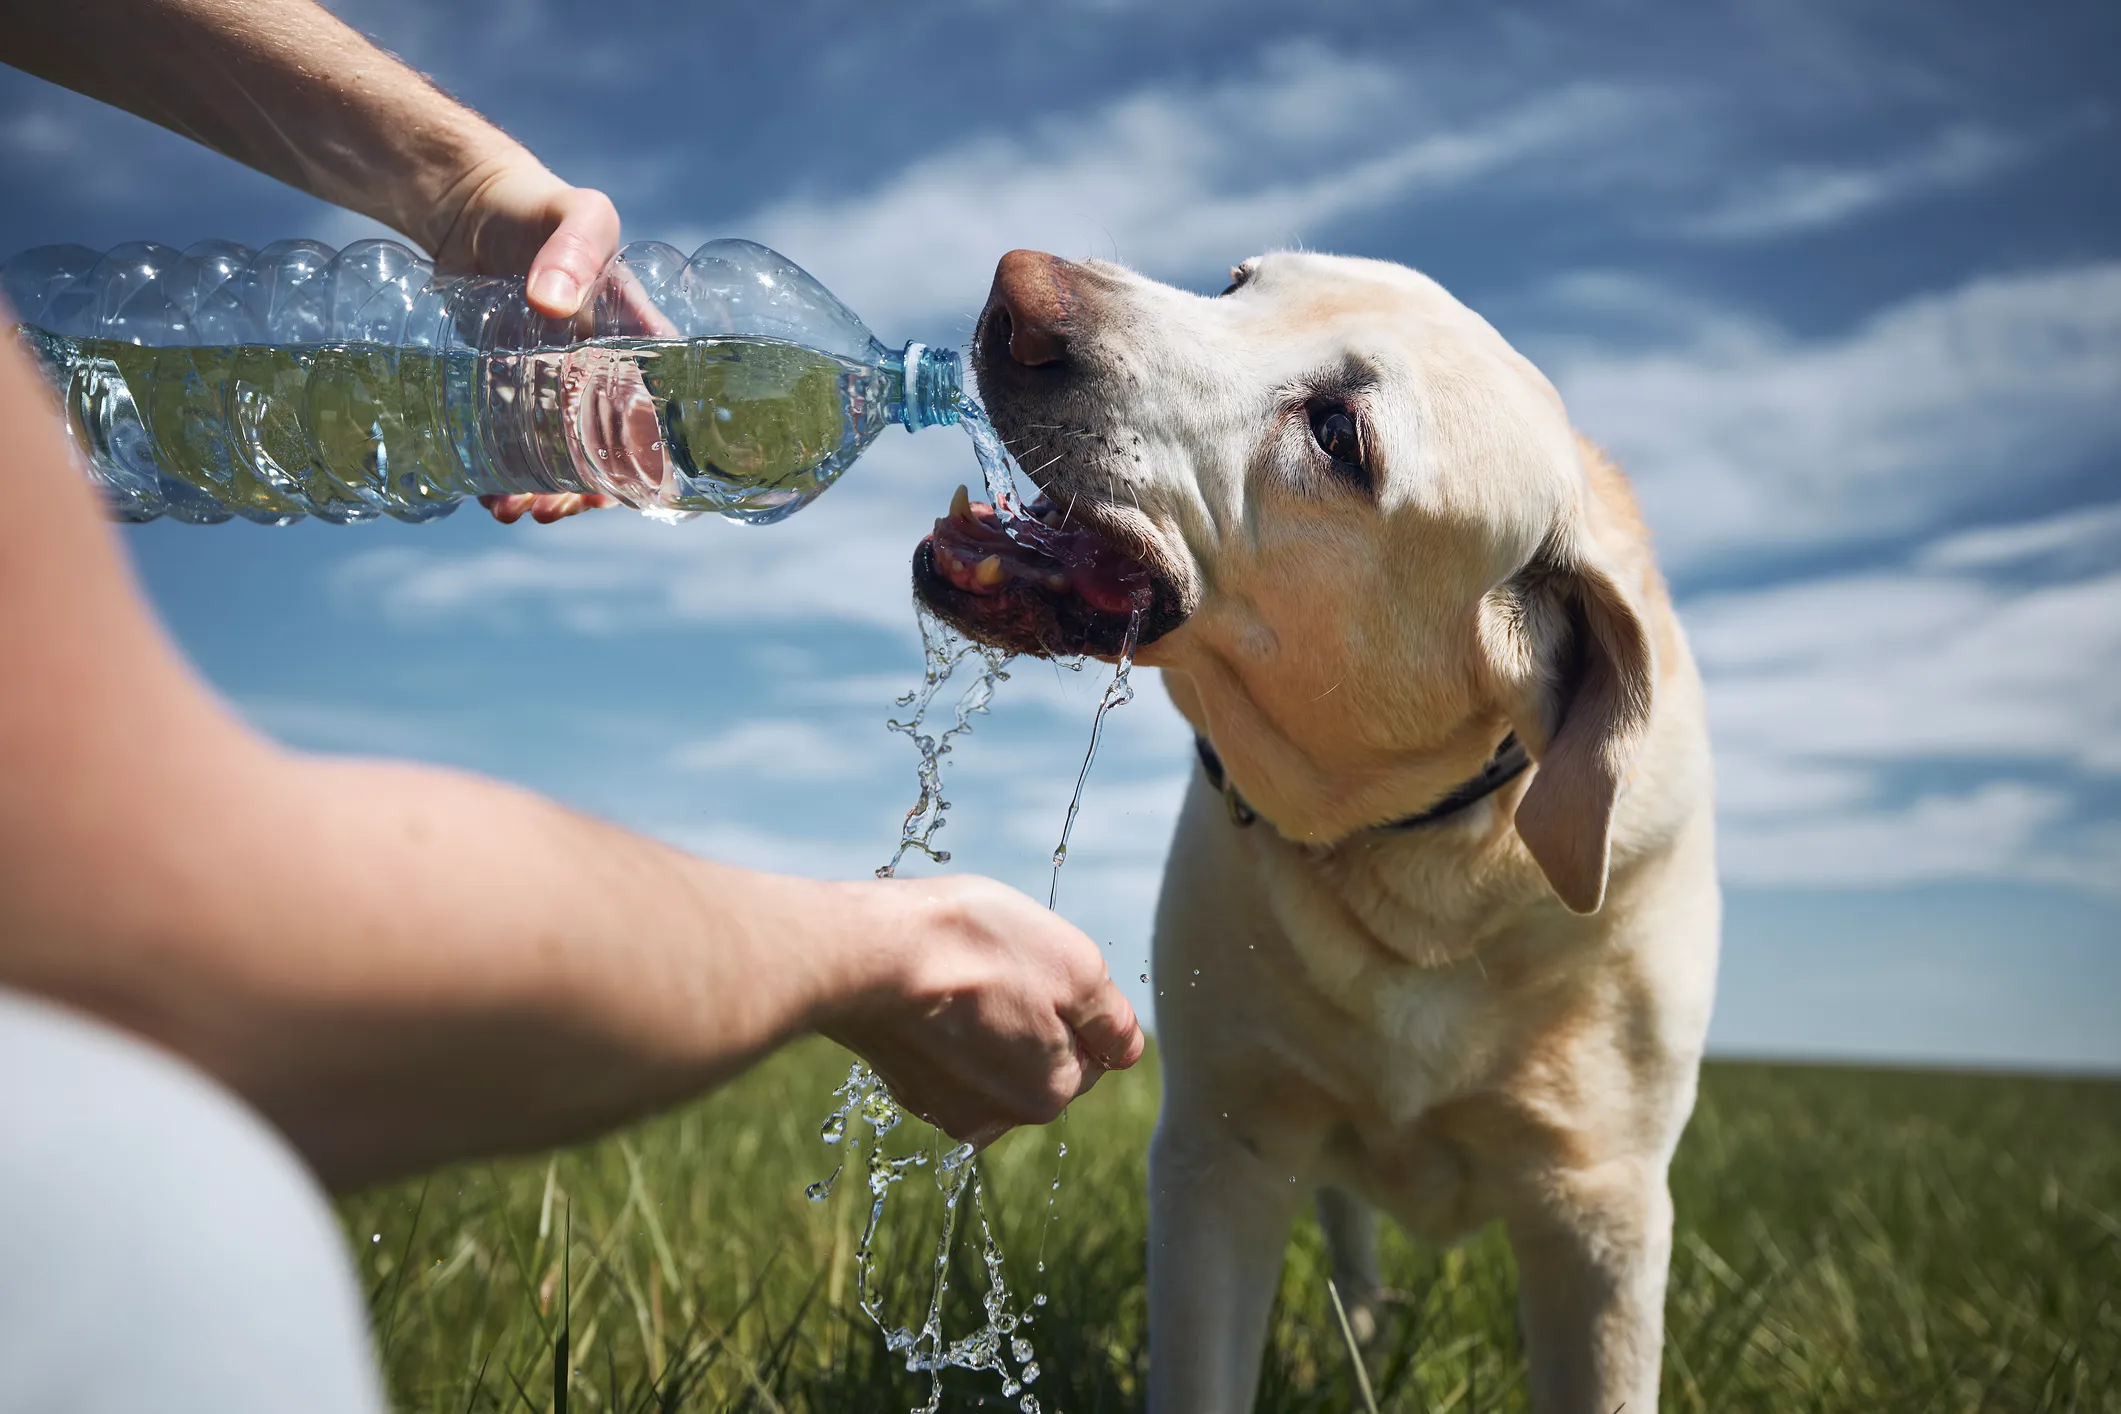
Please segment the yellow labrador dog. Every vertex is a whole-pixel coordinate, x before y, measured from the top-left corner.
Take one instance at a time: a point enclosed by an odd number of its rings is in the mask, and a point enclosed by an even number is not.
[[[1280,252],[1244,263],[1220,298],[1200,298],[1116,267],[1018,251],[1004,258],[976,340],[978,381],[995,424],[1044,495],[1017,521],[961,496],[914,556],[917,591],[963,631],[1023,652],[1114,656],[1132,632],[1201,742],[1167,872],[1154,937],[1166,1094],[1151,1157],[1150,1408],[1163,1414],[1248,1410],[1290,1221],[1313,1192],[1359,1326],[1374,1322],[1373,1210],[1439,1242],[1502,1220],[1521,1268],[1520,1315],[1536,1409],[1545,1414],[1645,1414],[1656,1407],[1672,1217],[1666,1168],[1693,1103],[1719,948],[1710,760],[1700,683],[1625,479],[1572,428],[1551,384],[1480,318],[1418,272],[1374,261]]]

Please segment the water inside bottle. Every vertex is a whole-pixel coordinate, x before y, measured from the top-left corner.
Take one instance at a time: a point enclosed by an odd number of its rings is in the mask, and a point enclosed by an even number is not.
[[[757,521],[778,520],[822,493],[888,423],[902,386],[900,373],[769,338],[599,339],[562,349],[490,354],[354,343],[149,347],[100,338],[73,339],[25,325],[30,342],[64,392],[71,426],[123,518],[146,518],[167,509],[185,519],[225,519],[229,513],[278,524],[306,514],[342,523],[392,516],[428,520],[469,495],[518,492],[601,492],[654,515],[714,512]],[[185,514],[187,492],[202,500],[200,514]]]

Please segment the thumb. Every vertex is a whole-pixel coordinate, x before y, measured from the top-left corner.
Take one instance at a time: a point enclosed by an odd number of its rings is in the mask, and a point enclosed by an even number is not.
[[[620,223],[615,207],[602,192],[579,188],[566,191],[554,204],[561,219],[532,262],[526,283],[529,302],[538,313],[553,318],[569,318],[579,310],[584,294],[617,252]]]
[[[1064,1016],[1086,1055],[1103,1069],[1126,1069],[1138,1062],[1145,1048],[1145,1040],[1132,1005],[1107,975]],[[1096,1072],[1085,1075],[1086,1089]]]

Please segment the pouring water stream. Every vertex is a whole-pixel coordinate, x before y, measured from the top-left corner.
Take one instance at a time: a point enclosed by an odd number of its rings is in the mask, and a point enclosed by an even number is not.
[[[919,1414],[937,1414],[941,1400],[941,1372],[947,1368],[993,1372],[1024,1414],[1041,1414],[1039,1400],[1027,1389],[1042,1373],[1026,1331],[1047,1294],[1035,1292],[1024,1310],[1013,1307],[1002,1255],[986,1207],[984,1177],[973,1145],[960,1144],[936,1156],[936,1179],[945,1211],[932,1262],[930,1299],[918,1331],[888,1321],[876,1283],[874,1244],[890,1191],[908,1172],[931,1162],[925,1149],[894,1157],[884,1152],[883,1141],[905,1116],[881,1081],[865,1064],[855,1062],[845,1083],[832,1093],[838,1104],[820,1129],[825,1144],[849,1143],[848,1160],[859,1142],[849,1131],[856,1118],[869,1127],[866,1180],[871,1206],[854,1258],[857,1299],[892,1351],[904,1353],[907,1370],[930,1375],[929,1395]],[[944,864],[952,857],[933,842],[950,806],[943,792],[942,761],[1008,676],[1009,653],[961,638],[923,607],[917,610],[924,655],[923,682],[896,704],[912,712],[886,725],[911,739],[919,753],[917,799],[904,818],[895,852],[876,874],[890,879],[911,850]],[[955,1342],[945,1336],[942,1311],[961,1200],[968,1186],[982,1242],[985,1325]],[[1129,675],[1143,620],[1140,607],[1132,614],[1112,678],[1097,707],[1086,752],[1052,858],[1049,908],[1057,902],[1059,876],[1108,712],[1134,699]],[[962,420],[982,467],[989,499],[1005,525],[1018,514],[1013,463],[983,411],[968,403]],[[976,675],[955,700],[952,724],[938,734],[922,730],[945,685],[967,659],[978,659]],[[1036,1262],[1040,1277],[1067,1144],[1058,1145]],[[829,1198],[846,1160],[805,1190],[812,1202]]]

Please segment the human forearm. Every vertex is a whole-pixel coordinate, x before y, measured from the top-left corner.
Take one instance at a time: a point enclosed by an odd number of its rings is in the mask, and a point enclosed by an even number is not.
[[[577,1140],[723,1081],[787,1038],[820,1029],[870,1058],[906,1103],[960,1137],[989,1139],[1011,1124],[1048,1119],[1104,1069],[1133,1063],[1141,1037],[1092,944],[1015,892],[976,878],[828,885],[715,866],[490,782],[422,768],[306,760],[199,725],[190,756],[176,763],[116,762],[88,795],[129,794],[131,805],[59,813],[45,825],[39,866],[9,882],[0,981],[69,1000],[161,1042],[219,1076],[281,1126],[331,1183],[347,1186],[453,1159]]]
[[[439,252],[481,182],[512,166],[538,165],[520,145],[309,0],[71,0],[67,3],[7,4],[0,11],[0,59],[128,110],[333,203],[364,212]]]
[[[123,922],[76,956],[87,965],[47,982],[99,989],[89,1003],[201,1063],[274,1118],[333,1183],[346,1184],[454,1158],[572,1141],[718,1083],[880,981],[890,950],[861,948],[863,936],[886,933],[879,902],[856,889],[828,888],[712,865],[490,782],[419,768],[274,756],[237,769],[217,819],[180,806],[182,839],[149,821],[135,827],[159,844],[153,892],[173,901],[158,928]],[[97,931],[100,918],[83,914],[54,932]]]

